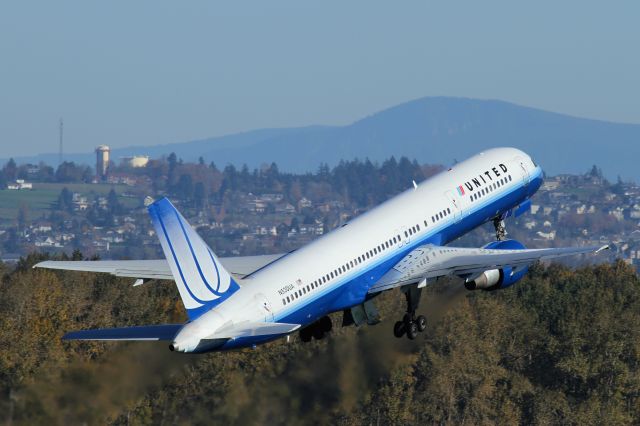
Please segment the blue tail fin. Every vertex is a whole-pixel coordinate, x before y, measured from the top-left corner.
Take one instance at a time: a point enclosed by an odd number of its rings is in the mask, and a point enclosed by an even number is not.
[[[148,210],[180,294],[188,315],[191,321],[223,301],[240,288],[212,251],[183,217],[167,199],[163,198],[149,205]]]

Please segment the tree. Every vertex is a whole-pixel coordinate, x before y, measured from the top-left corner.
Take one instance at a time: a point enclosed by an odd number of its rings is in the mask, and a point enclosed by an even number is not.
[[[21,203],[19,207],[17,219],[18,227],[18,232],[20,233],[24,233],[26,227],[29,220],[29,211],[28,206],[25,202]]]
[[[61,191],[60,195],[58,197],[57,202],[57,206],[60,211],[73,212],[73,195],[71,191],[65,186]]]
[[[194,190],[192,178],[190,174],[181,174],[178,182],[175,187],[175,194],[185,200],[193,200],[193,192]]]
[[[86,166],[81,166],[77,165],[73,162],[66,162],[66,161],[61,164],[58,167],[55,174],[56,181],[66,183],[89,182],[93,175],[90,168]]]
[[[121,212],[122,208],[121,204],[120,204],[118,196],[114,188],[113,189],[112,187],[107,196],[107,205],[108,211],[112,214],[117,214]]]
[[[9,160],[4,166],[2,170],[2,174],[5,180],[11,182],[9,181],[14,181],[17,177],[17,173],[18,169],[16,163],[13,158],[10,158]]]
[[[203,183],[198,181],[195,185],[194,190],[194,203],[196,207],[201,208],[207,205],[208,204],[207,199],[208,197]]]

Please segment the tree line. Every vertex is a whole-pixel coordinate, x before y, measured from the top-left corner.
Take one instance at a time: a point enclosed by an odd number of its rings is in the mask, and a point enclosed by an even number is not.
[[[33,254],[11,269],[3,264],[0,297],[0,418],[8,424],[110,423],[115,424],[373,424],[634,424],[640,422],[640,293],[640,282],[634,270],[622,262],[572,270],[558,265],[534,266],[523,281],[507,290],[489,293],[465,291],[459,282],[443,281],[426,289],[420,310],[430,319],[427,331],[414,341],[392,338],[391,327],[403,311],[403,299],[397,290],[383,294],[375,300],[385,320],[377,326],[337,328],[329,338],[304,345],[295,335],[288,344],[284,339],[253,349],[188,357],[169,352],[165,344],[141,343],[61,342],[60,337],[68,330],[184,321],[185,317],[173,282],[152,282],[133,289],[131,281],[103,275],[30,269],[46,255]],[[339,315],[334,315],[334,324],[339,324]]]

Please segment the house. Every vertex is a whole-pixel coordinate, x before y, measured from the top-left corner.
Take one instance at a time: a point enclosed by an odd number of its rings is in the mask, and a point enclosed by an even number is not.
[[[615,207],[615,208],[609,210],[608,214],[614,217],[619,221],[622,221],[624,218],[624,212],[623,208],[619,207]]]
[[[60,243],[54,240],[53,238],[49,236],[43,239],[37,239],[35,242],[35,246],[38,247],[54,247],[58,248],[63,247]]]
[[[300,211],[306,208],[312,208],[313,204],[310,200],[305,197],[302,197],[298,202],[298,210]]]
[[[276,213],[293,214],[297,211],[296,210],[294,206],[289,203],[287,203],[281,204],[283,203],[276,205]]]
[[[554,240],[556,236],[556,232],[557,231],[553,230],[549,232],[544,232],[538,231],[537,234],[540,237],[546,240]]]
[[[21,179],[17,179],[14,183],[7,184],[7,189],[12,190],[29,190],[33,189],[33,184],[25,181],[26,180]]]

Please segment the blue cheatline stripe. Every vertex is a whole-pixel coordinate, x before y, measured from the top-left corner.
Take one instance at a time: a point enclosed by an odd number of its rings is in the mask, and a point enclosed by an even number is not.
[[[215,296],[220,296],[220,293],[212,288],[204,276],[201,267],[195,254],[190,240],[188,236],[179,214],[175,209],[174,212],[184,236],[187,242],[194,261],[196,265],[198,271],[201,278],[208,290],[212,292]],[[212,257],[213,264],[216,270],[218,283],[218,287],[219,289],[220,278],[217,267],[214,262]]]
[[[220,272],[218,269],[218,262],[213,258],[213,254],[209,248],[208,246],[207,248],[207,253],[209,253],[209,257],[211,258],[211,263],[213,263],[213,266],[216,270],[216,277],[218,277],[218,286],[217,290],[219,291],[220,289]],[[229,273],[229,280],[231,280],[231,276]],[[229,283],[229,287],[231,287],[231,283]],[[225,292],[220,293],[221,294]]]
[[[432,228],[430,233],[427,233],[413,244],[399,250],[381,259],[366,269],[362,269],[349,275],[327,287],[319,292],[313,294],[313,297],[307,298],[300,300],[298,304],[292,303],[291,307],[285,310],[280,311],[278,315],[274,317],[276,322],[304,308],[318,299],[337,289],[339,287],[373,270],[380,265],[396,256],[405,255],[421,245],[426,240],[433,237],[440,231],[469,217],[497,200],[515,193],[523,189],[526,185],[518,185],[511,191],[501,193],[498,191],[491,197],[487,197],[483,203],[478,203],[476,208],[467,212],[466,216],[462,217],[458,220],[454,217]],[[540,170],[536,175],[532,175],[527,185],[532,181],[539,178],[542,174]]]
[[[160,216],[157,211],[156,212],[157,207],[152,205],[154,214],[155,214],[157,219],[160,224],[164,234],[164,236],[168,244],[173,257],[175,263],[179,271],[180,276],[185,287],[190,296],[197,302],[203,305],[209,302],[200,299],[195,296],[187,285],[183,273],[172,245],[167,233],[165,226]]]

